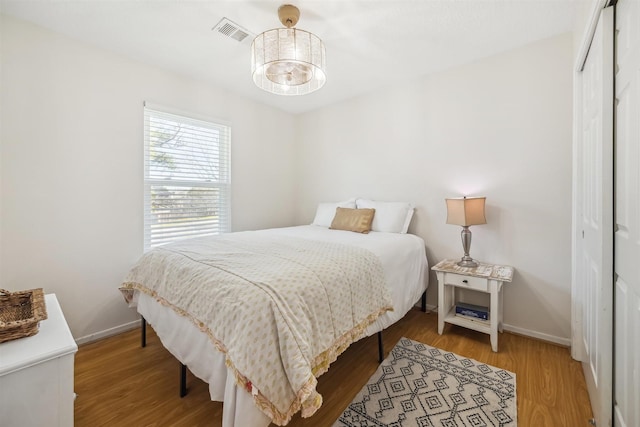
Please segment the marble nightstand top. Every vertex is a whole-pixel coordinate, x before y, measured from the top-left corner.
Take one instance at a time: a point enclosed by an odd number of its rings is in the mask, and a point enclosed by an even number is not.
[[[441,260],[439,263],[432,267],[432,270],[437,271],[453,273],[485,278],[503,281],[511,282],[514,274],[514,268],[510,266],[483,263],[476,260],[478,267],[461,267],[457,265],[458,260],[456,259]]]

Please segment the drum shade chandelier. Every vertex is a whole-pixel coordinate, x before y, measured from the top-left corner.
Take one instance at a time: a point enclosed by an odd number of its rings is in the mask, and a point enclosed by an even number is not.
[[[279,7],[278,14],[280,21],[287,28],[279,28],[266,31],[258,35],[253,41],[251,47],[251,57],[253,81],[259,88],[275,94],[284,95],[304,95],[318,90],[325,84],[326,78],[325,48],[321,39],[314,34],[303,30],[292,28],[297,24],[300,14],[299,9],[292,5],[286,4]]]

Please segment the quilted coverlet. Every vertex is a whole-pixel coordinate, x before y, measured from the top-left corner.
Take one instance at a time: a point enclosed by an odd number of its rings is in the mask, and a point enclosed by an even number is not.
[[[380,260],[368,250],[346,245],[285,236],[261,235],[257,232],[240,232],[170,244],[147,252],[131,270],[120,289],[130,302],[134,291],[144,292],[194,322],[226,357],[227,366],[234,372],[237,384],[251,393],[257,406],[278,425],[286,425],[295,413],[301,410],[304,417],[312,415],[322,404],[322,397],[316,392],[317,377],[326,371],[331,363],[353,342],[361,337],[366,327],[382,314],[393,308]]]

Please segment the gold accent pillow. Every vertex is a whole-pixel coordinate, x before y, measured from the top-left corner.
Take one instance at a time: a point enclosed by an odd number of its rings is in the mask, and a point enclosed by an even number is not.
[[[356,209],[336,207],[336,213],[329,229],[343,230],[364,233],[369,233],[376,209],[369,208],[367,209]]]

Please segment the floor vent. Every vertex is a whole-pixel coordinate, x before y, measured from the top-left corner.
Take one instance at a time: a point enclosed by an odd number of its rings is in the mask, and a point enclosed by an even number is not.
[[[252,40],[255,36],[250,32],[227,18],[222,18],[215,26],[212,30],[217,32],[224,36],[235,40],[239,42],[242,42],[246,40]]]

